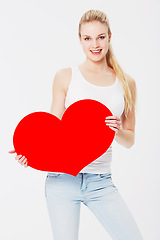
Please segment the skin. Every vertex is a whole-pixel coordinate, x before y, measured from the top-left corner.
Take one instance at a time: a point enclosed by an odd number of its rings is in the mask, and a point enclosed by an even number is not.
[[[97,21],[93,21],[81,25],[81,36],[79,39],[86,57],[85,62],[78,66],[82,74],[87,81],[98,86],[108,86],[112,85],[115,81],[116,75],[113,69],[109,67],[106,61],[106,55],[108,51],[109,44],[111,40],[111,35],[112,34],[108,35],[108,29],[106,25],[101,23]],[[136,99],[136,87],[135,80],[127,74],[129,86],[130,86],[133,102],[133,106],[132,111],[129,111],[126,119],[124,112],[119,119],[117,116],[110,116],[106,117],[105,122],[111,129],[115,131],[115,141],[129,149],[134,144],[135,136],[135,107],[134,107]],[[54,78],[52,89],[53,94],[51,108],[50,113],[56,116],[61,119],[65,110],[65,99],[72,75],[71,68],[65,68],[57,71]],[[27,157],[20,155],[16,155],[15,158],[19,163],[25,167],[27,167]],[[103,49],[99,55],[94,55],[89,51],[97,49]],[[15,153],[15,150],[9,151],[10,154]]]

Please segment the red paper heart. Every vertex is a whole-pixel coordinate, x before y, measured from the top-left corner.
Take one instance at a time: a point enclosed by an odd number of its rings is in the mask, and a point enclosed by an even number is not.
[[[67,108],[62,117],[61,120],[54,115],[46,112],[35,112],[27,115],[19,122],[14,132],[13,139],[13,143],[16,153],[26,157],[29,166],[38,170],[50,172],[58,172],[67,173],[75,176],[86,166],[99,157],[108,149],[112,142],[115,134],[116,133],[105,124],[105,117],[112,116],[111,111],[103,104],[95,100],[86,99],[84,100],[80,100],[72,104]]]

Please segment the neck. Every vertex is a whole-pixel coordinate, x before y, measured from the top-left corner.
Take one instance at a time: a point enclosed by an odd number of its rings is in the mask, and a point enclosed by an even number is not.
[[[86,57],[86,61],[81,65],[85,66],[83,67],[93,72],[98,72],[96,73],[100,72],[98,73],[102,72],[105,72],[109,70],[109,67],[107,63],[106,58],[101,61],[97,61],[97,62],[91,60],[87,58]]]

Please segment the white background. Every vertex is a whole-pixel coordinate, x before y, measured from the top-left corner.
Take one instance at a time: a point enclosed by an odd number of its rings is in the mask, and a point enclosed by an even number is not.
[[[78,39],[78,26],[80,18],[84,12],[94,8],[104,11],[109,18],[112,34],[111,44],[118,61],[124,70],[135,79],[137,87],[136,140],[134,146],[129,150],[115,142],[113,149],[112,174],[114,182],[135,218],[145,240],[160,240],[160,210],[159,206],[160,198],[160,169],[159,138],[160,132],[159,121],[160,117],[159,106],[160,99],[159,86],[159,60],[160,50],[159,45],[160,39],[159,24],[159,12],[160,2],[156,0],[115,1],[101,0],[97,1],[91,0],[78,2],[72,0],[68,1],[34,0],[5,0],[0,7],[0,64],[1,68],[0,75],[0,109],[1,113],[0,136],[1,145],[0,160],[1,164],[0,171],[0,222],[0,239],[4,240],[53,239],[44,195],[44,187],[46,172],[42,172],[29,167],[24,169],[14,158],[16,154],[9,155],[8,151],[14,149],[12,140],[15,127],[22,118],[31,112],[40,111],[50,112],[52,96],[52,84],[55,72],[62,68],[69,67],[73,64],[79,64],[85,61],[85,56]],[[82,204],[81,209],[79,240],[111,239],[94,216],[86,206]]]

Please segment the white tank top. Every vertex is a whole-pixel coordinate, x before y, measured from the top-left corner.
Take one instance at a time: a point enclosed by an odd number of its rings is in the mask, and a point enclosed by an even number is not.
[[[67,109],[70,105],[79,100],[87,99],[91,99],[96,100],[107,106],[114,116],[116,116],[120,117],[122,114],[124,110],[125,102],[124,97],[124,93],[123,89],[118,81],[117,77],[116,80],[111,86],[102,87],[104,86],[97,86],[87,81],[83,76],[78,66],[76,65],[77,66],[72,66],[72,78],[67,91],[65,102],[65,108]],[[95,160],[89,164],[80,171],[80,173],[94,173],[98,174],[111,173],[112,148],[112,144],[111,144],[107,151]]]

